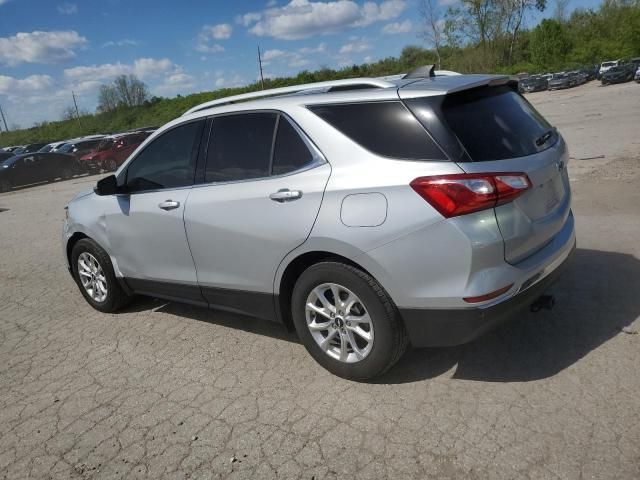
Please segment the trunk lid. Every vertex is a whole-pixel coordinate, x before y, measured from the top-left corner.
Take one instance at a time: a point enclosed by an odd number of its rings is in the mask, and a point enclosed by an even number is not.
[[[457,163],[466,173],[499,172],[522,172],[528,175],[532,185],[530,189],[510,203],[495,208],[495,214],[505,245],[505,260],[510,263],[518,263],[547,245],[562,228],[569,214],[570,208],[570,189],[566,166],[568,159],[567,149],[563,140],[560,137],[553,147],[534,155],[514,159],[482,162]]]
[[[515,83],[495,83],[483,85],[470,84],[468,89],[459,87],[454,91],[446,89],[439,96],[431,93],[421,97],[416,84],[411,92],[399,91],[400,96],[449,157],[467,173],[526,173],[532,184],[531,188],[511,202],[494,208],[499,228],[504,240],[504,259],[510,263],[518,263],[547,245],[562,228],[570,212],[570,189],[566,166],[569,158],[565,141],[524,97],[515,91]]]

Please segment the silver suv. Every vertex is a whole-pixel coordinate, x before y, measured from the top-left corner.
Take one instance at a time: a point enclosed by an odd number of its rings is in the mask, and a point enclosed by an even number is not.
[[[567,169],[568,153],[564,140],[517,91],[517,84],[508,77],[481,75],[434,75],[433,69],[424,69],[401,78],[345,80],[284,88],[216,100],[195,107],[148,138],[113,175],[100,180],[95,189],[79,195],[68,204],[63,236],[64,250],[70,270],[86,300],[99,311],[112,312],[121,308],[137,293],[267,319],[294,328],[310,354],[323,366],[338,376],[361,380],[384,373],[400,358],[409,343],[415,347],[455,345],[468,342],[539,298],[575,248],[575,237]]]

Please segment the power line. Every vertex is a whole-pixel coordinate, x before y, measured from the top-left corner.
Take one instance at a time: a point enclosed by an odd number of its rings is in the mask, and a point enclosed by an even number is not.
[[[6,132],[10,132],[9,131],[6,120],[4,113],[0,105],[0,114],[4,123],[5,128]]]
[[[75,107],[76,113],[77,118],[80,129],[82,129],[82,126],[79,114],[79,112],[75,95],[75,94],[72,90],[72,95]]]
[[[260,72],[261,86],[262,90],[264,90],[264,82],[262,65],[261,54],[259,44],[258,46],[258,59]]]

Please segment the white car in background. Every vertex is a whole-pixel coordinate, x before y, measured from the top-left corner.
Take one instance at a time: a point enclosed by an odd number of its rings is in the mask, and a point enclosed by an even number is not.
[[[599,75],[601,76],[611,68],[620,64],[621,60],[619,58],[618,60],[608,61],[606,61],[602,62],[599,71]]]

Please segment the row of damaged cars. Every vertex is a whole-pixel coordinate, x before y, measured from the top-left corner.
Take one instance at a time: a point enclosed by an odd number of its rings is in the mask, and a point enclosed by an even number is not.
[[[584,84],[595,79],[596,73],[594,68],[583,68],[583,69],[571,71],[528,76],[519,81],[519,91],[522,93],[529,93],[541,91],[570,88]]]
[[[69,179],[78,175],[116,170],[137,147],[154,131],[156,127],[151,127],[122,133],[106,135],[93,135],[45,144],[41,143],[0,148],[0,193],[19,187],[45,182]]]
[[[626,61],[622,59],[611,61],[603,62],[599,71],[599,75],[602,85],[629,82],[634,80],[640,84],[640,57],[639,57]]]

